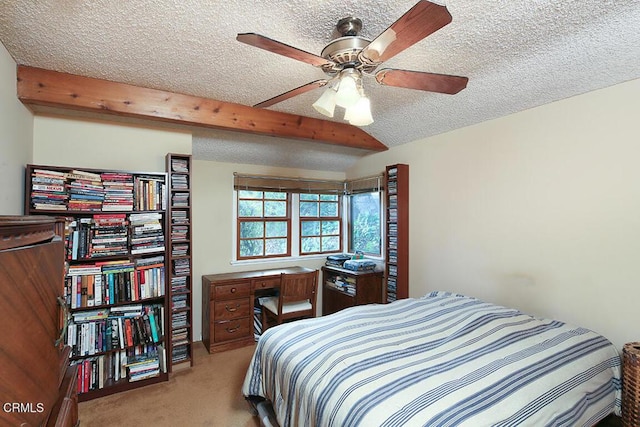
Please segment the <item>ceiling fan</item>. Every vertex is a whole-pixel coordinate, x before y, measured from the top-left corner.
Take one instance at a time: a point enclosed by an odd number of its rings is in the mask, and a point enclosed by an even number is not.
[[[459,76],[386,68],[375,71],[381,64],[451,22],[452,18],[446,7],[426,0],[421,0],[388,28],[374,39],[370,40],[358,35],[362,25],[361,19],[351,17],[345,18],[338,21],[336,28],[341,36],[330,42],[322,51],[319,56],[255,33],[242,33],[237,35],[236,39],[241,42],[321,68],[329,78],[311,82],[259,103],[253,106],[265,108],[320,87],[330,86],[313,106],[321,113],[333,118],[335,105],[345,108],[345,119],[352,124],[360,126],[373,122],[368,98],[364,94],[362,83],[362,75],[373,75],[379,84],[454,95],[466,87],[469,78]]]

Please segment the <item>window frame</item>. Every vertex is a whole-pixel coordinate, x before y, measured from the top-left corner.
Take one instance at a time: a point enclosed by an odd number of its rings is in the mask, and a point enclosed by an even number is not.
[[[291,193],[287,192],[277,191],[249,190],[262,193],[262,198],[251,198],[241,197],[241,190],[236,191],[236,211],[235,215],[236,219],[236,260],[241,261],[248,260],[273,259],[287,257],[291,256],[291,235],[292,229],[291,222]],[[262,201],[262,216],[252,216],[244,217],[240,216],[240,203],[243,201]],[[241,256],[241,242],[244,240],[262,241],[262,255],[254,256]],[[243,238],[241,232],[243,223],[263,223],[263,233],[261,238]],[[270,201],[285,202],[286,208],[285,216],[265,216],[265,204]],[[266,255],[266,247],[268,240],[282,239],[286,238],[286,253]],[[285,236],[267,237],[267,223],[286,222],[287,231]],[[281,193],[285,195],[284,199],[267,198],[266,193]]]
[[[315,193],[318,197],[318,201],[307,200],[303,200],[300,196],[305,193],[300,193],[297,201],[298,221],[298,253],[300,257],[304,257],[308,256],[339,253],[343,251],[344,234],[343,223],[344,212],[343,207],[343,196],[338,194],[324,193]],[[330,234],[326,236],[338,236],[338,248],[334,250],[330,250],[326,251],[322,250],[323,227],[323,222],[338,222],[337,234]],[[308,238],[313,238],[316,237],[320,239],[320,251],[308,252],[303,252],[303,239]],[[318,235],[303,235],[303,224],[306,222],[320,222],[320,231]],[[321,211],[321,203],[336,203],[336,208],[337,216],[322,216]],[[317,203],[317,216],[303,216],[301,210],[304,203]],[[322,195],[331,196],[336,196],[338,200],[332,201],[322,201]]]
[[[367,252],[362,251],[364,255],[375,258],[382,258],[384,255],[384,234],[385,218],[384,193],[382,189],[358,192],[347,195],[348,201],[344,204],[346,205],[347,227],[347,238],[345,248],[344,248],[347,253],[356,253],[357,249],[353,248],[353,227],[354,223],[353,214],[353,197],[358,196],[363,194],[378,193],[378,213],[379,221],[378,234],[379,242],[378,240],[379,253]]]

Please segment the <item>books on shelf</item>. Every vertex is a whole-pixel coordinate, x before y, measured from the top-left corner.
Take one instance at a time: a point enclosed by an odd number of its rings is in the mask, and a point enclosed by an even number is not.
[[[124,172],[104,172],[98,173],[80,170],[39,167],[34,167],[31,171],[31,186],[29,193],[29,200],[31,208],[38,210],[43,210],[91,212],[104,211],[165,210],[167,204],[165,176],[161,174],[156,175],[148,174],[136,174]]]
[[[132,254],[139,254],[155,252],[160,252],[165,250],[164,239],[164,234],[161,223],[162,217],[161,213],[147,212],[145,213],[133,213],[129,216],[132,231],[130,241]]]
[[[65,282],[65,293],[66,301],[72,309],[82,308],[128,302],[133,302],[145,299],[165,296],[165,278],[164,256],[160,256],[149,260],[143,258],[132,262],[125,260],[120,261],[98,262],[91,264],[81,264],[68,266]]]
[[[127,309],[119,310],[114,307],[101,310],[73,313],[67,329],[66,343],[70,346],[74,358],[94,355],[117,350],[132,350],[131,354],[143,354],[153,350],[164,334],[164,327],[161,321],[164,317],[164,306],[157,304],[132,306]]]
[[[330,287],[346,293],[350,295],[356,295],[356,282],[355,278],[338,275],[326,281],[325,284]]]

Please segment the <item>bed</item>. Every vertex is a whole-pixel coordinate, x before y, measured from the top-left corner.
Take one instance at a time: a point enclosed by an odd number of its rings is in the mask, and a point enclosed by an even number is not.
[[[620,414],[621,393],[620,358],[618,350],[605,338],[592,331],[553,320],[535,318],[516,310],[495,305],[470,297],[443,292],[433,292],[421,298],[399,300],[390,304],[373,304],[346,309],[332,315],[285,324],[267,330],[259,339],[243,385],[243,395],[253,401],[264,399],[270,403],[280,426],[334,426],[338,427],[357,426],[592,426],[611,413]]]

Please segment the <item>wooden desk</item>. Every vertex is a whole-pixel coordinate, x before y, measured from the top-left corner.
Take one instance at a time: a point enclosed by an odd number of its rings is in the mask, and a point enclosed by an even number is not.
[[[210,353],[224,351],[252,344],[254,343],[253,323],[253,309],[256,292],[278,289],[280,285],[280,275],[313,271],[313,269],[298,267],[282,268],[207,275],[202,275],[202,314],[202,342]]]

